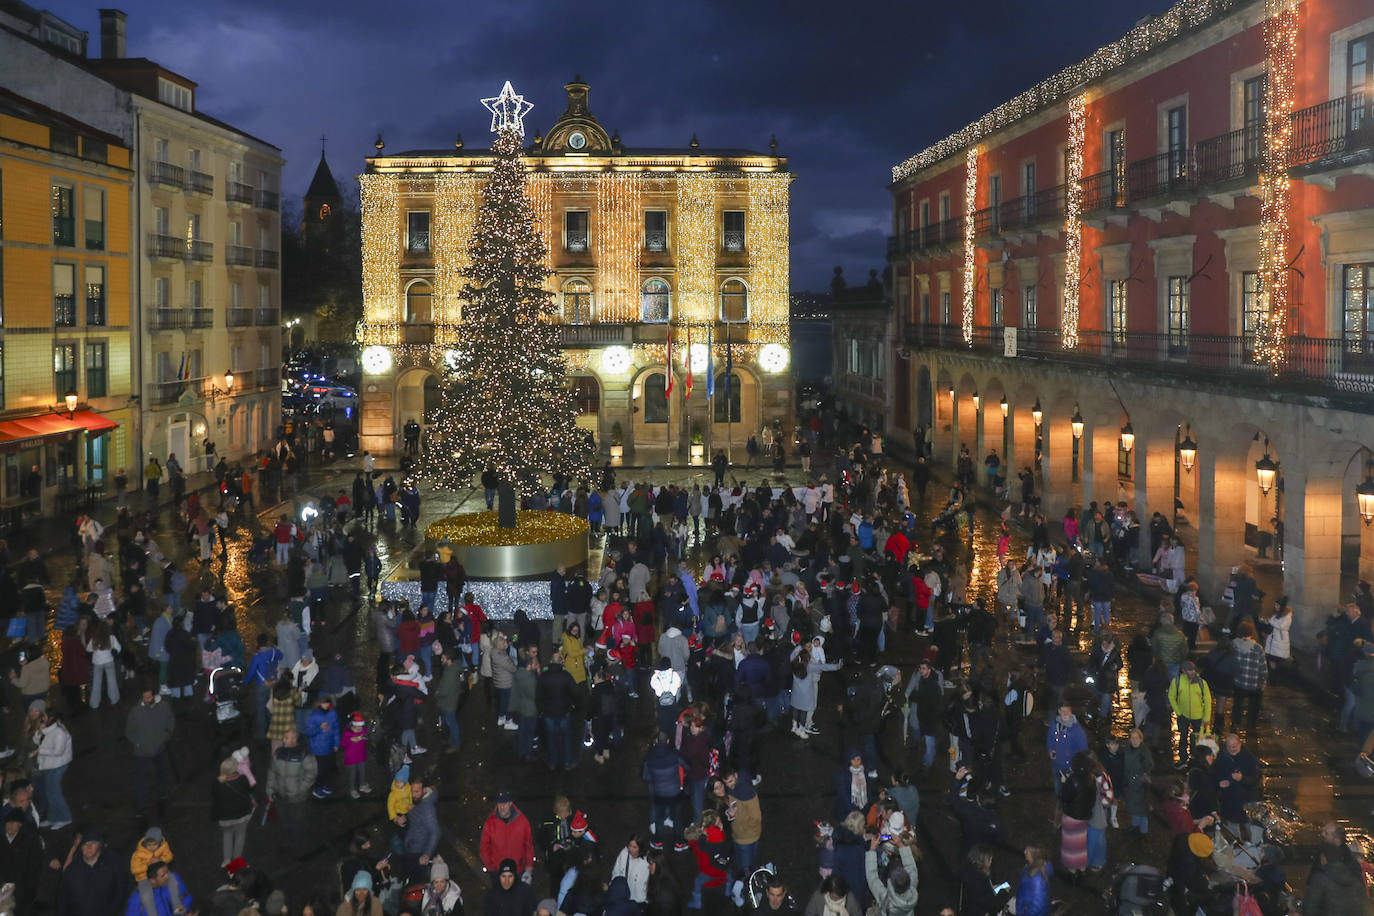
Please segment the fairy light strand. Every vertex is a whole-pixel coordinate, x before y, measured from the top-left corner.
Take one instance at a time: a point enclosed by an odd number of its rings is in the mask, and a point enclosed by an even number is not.
[[[771,339],[765,342],[786,343],[791,334],[788,319],[790,295],[789,186],[793,176],[785,174],[751,174],[747,179],[749,203],[746,219],[747,245],[751,265],[749,297],[750,340],[758,340],[757,334],[768,334]]]
[[[979,148],[971,147],[966,154],[965,192],[964,207],[963,280],[962,330],[964,342],[971,346],[973,341],[975,298],[975,220]]]
[[[1264,154],[1260,179],[1261,205],[1259,256],[1259,295],[1255,350],[1257,359],[1278,372],[1285,359],[1286,318],[1289,301],[1288,253],[1292,199],[1288,167],[1291,159],[1292,118],[1295,97],[1294,74],[1300,13],[1294,0],[1265,0],[1264,34],[1268,72],[1265,103]]]
[[[639,176],[632,174],[608,174],[597,181],[597,246],[595,250],[597,269],[597,287],[595,292],[601,303],[600,320],[610,322],[636,321],[639,301],[640,211],[640,189]]]
[[[1083,192],[1082,187],[1087,95],[1080,94],[1071,99],[1068,116],[1067,156],[1065,163],[1065,218],[1064,231],[1065,253],[1065,270],[1061,319],[1061,346],[1065,349],[1076,349],[1079,341],[1079,324],[1081,280],[1082,234],[1081,216]]]
[[[698,324],[714,320],[715,278],[717,238],[716,223],[716,183],[711,176],[700,174],[679,174],[676,183],[676,234],[677,282],[675,320]]]
[[[399,268],[401,256],[400,227],[400,184],[392,178],[374,175],[361,175],[360,183],[363,307],[363,317],[356,334],[361,345],[400,343],[400,289]]]
[[[482,183],[476,176],[448,174],[437,176],[434,183],[433,218],[431,248],[434,264],[434,343],[442,349],[458,342],[462,317],[463,275],[468,266],[468,246],[475,224]]]

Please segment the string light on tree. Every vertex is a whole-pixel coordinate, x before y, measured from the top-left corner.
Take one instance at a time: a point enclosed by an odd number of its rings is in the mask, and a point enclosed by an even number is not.
[[[1068,117],[1068,133],[1065,164],[1065,268],[1061,322],[1061,346],[1065,349],[1076,349],[1079,341],[1079,313],[1081,285],[1082,231],[1081,216],[1083,197],[1083,156],[1084,152],[1087,96],[1085,92],[1071,99]]]
[[[971,346],[973,341],[975,276],[975,219],[979,148],[971,147],[966,154],[964,215],[963,277],[962,329],[964,342]]]

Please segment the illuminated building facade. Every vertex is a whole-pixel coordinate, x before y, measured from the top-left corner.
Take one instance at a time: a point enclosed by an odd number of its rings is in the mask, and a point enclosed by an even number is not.
[[[576,79],[566,86],[567,107],[547,135],[535,135],[527,149],[528,195],[549,251],[550,289],[560,316],[565,353],[580,412],[579,425],[594,435],[600,456],[622,455],[626,461],[687,460],[694,446],[741,449],[748,436],[776,422],[790,430],[793,410],[789,350],[789,183],[784,156],[700,148],[695,138],[684,149],[632,149],[602,127],[588,108],[588,85]],[[403,426],[412,419],[423,424],[438,400],[445,353],[463,345],[460,291],[490,152],[463,147],[383,155],[379,137],[378,155],[368,159],[361,181],[364,317],[357,336],[365,349],[361,443],[376,456],[399,454]],[[707,405],[708,364],[717,376],[713,402]],[[724,376],[728,352],[734,373],[728,403]]]
[[[896,405],[888,441],[912,449],[912,434],[932,431],[934,457],[949,461],[966,444],[981,458],[994,449],[1015,469],[1034,465],[1050,518],[1092,500],[1130,503],[1146,530],[1153,511],[1177,522],[1206,603],[1218,601],[1233,566],[1257,555],[1281,528],[1284,588],[1298,613],[1297,638],[1310,638],[1353,581],[1374,571],[1374,538],[1358,497],[1374,444],[1374,10],[1361,0],[1186,0],[893,168],[894,233],[887,252],[893,271]]]

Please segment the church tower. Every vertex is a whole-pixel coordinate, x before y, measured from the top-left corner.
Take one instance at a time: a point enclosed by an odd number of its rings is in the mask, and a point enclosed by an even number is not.
[[[329,223],[336,215],[341,204],[341,195],[326,159],[324,150],[322,145],[321,158],[311,183],[303,199],[303,219],[302,232],[307,242],[313,233]]]

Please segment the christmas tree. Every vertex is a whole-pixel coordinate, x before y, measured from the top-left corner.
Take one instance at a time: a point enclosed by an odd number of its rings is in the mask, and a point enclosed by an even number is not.
[[[522,158],[520,117],[493,117],[495,166],[486,184],[470,248],[470,266],[465,272],[463,326],[458,349],[448,356],[443,398],[428,434],[423,470],[439,486],[451,489],[464,488],[490,468],[505,483],[526,490],[537,486],[544,475],[586,476],[588,456],[587,436],[575,426],[576,408],[566,384],[566,363],[561,349],[551,294],[542,285],[551,272],[545,266],[546,249],[533,224],[534,213],[525,195],[526,170]],[[508,489],[503,486],[502,526],[514,525],[514,508]]]

